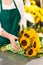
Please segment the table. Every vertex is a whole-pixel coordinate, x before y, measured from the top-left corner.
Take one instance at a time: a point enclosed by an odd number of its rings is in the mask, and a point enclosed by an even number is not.
[[[27,57],[25,57],[21,55],[13,54],[14,53],[7,51],[9,52],[1,52],[0,50],[0,65],[43,65],[43,57],[35,59],[30,59]]]

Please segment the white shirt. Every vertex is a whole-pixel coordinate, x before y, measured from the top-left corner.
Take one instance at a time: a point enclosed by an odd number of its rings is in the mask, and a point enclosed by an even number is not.
[[[21,15],[20,27],[20,31],[22,29],[22,25],[24,25],[25,28],[26,24],[26,21],[24,9],[23,0],[15,0],[15,2],[18,8]],[[11,6],[6,5],[2,3],[2,7],[5,11],[7,8],[7,10],[16,8],[13,2],[11,5]],[[1,31],[4,29],[0,26],[0,34],[1,36]]]
[[[16,8],[14,4],[14,2],[11,2],[13,3],[9,6],[10,5],[4,5],[6,4],[2,3],[2,8],[5,10],[13,9]]]

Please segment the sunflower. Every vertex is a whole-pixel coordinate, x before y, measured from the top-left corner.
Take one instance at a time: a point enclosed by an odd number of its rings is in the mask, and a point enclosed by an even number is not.
[[[37,11],[33,11],[32,13],[36,24],[37,23],[39,22],[41,18],[41,14]]]
[[[27,14],[30,10],[29,11],[30,7],[25,5],[24,8],[25,12],[27,12]]]
[[[34,6],[33,5],[27,6],[29,5],[25,5],[24,8],[25,12],[30,13],[33,11],[34,11]]]
[[[28,29],[28,33],[30,37],[28,38],[31,39],[35,37],[35,35],[36,31],[32,28],[29,30]]]
[[[30,1],[31,5],[36,5],[36,2],[33,0],[34,1]]]
[[[25,52],[28,57],[32,57],[36,55],[38,53],[32,48],[29,49]]]
[[[40,17],[36,16],[35,18],[35,22],[36,24],[40,22]]]
[[[26,34],[23,36],[22,37],[20,40],[20,44],[23,49],[26,49],[30,44],[30,39],[27,38]]]
[[[32,12],[32,14],[35,21],[35,17],[37,16],[37,12],[35,11]]]
[[[33,39],[33,41],[32,41],[32,46],[35,51],[37,51],[37,53],[40,53],[40,48],[41,48],[40,40],[37,37],[35,39]],[[37,39],[36,39],[37,38]]]

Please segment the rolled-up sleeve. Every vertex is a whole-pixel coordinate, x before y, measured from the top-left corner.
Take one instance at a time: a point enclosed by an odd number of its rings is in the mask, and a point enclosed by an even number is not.
[[[20,26],[22,30],[22,24],[25,28],[26,26],[26,20],[24,8],[23,0],[15,0],[17,6],[21,15]]]

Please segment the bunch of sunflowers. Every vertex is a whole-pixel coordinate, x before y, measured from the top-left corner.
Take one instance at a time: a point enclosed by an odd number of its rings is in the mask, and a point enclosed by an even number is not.
[[[26,13],[28,13],[32,14],[32,16],[34,19],[35,26],[36,28],[34,29],[38,29],[38,31],[43,33],[43,9],[37,6],[35,1],[34,0],[32,1],[33,0],[30,1],[32,5],[29,6],[25,5],[24,8]]]
[[[30,28],[31,29],[26,28],[28,29],[23,29],[20,34],[19,36],[19,40],[17,42],[16,40],[17,47],[18,45],[19,51],[18,52],[12,49],[11,44],[8,44],[8,45],[1,48],[2,51],[7,51],[8,50],[14,53],[20,54],[26,56],[30,57],[28,58],[35,57],[38,55],[39,56],[43,56],[43,45],[42,38],[39,38],[39,34],[34,30],[36,29]]]
[[[24,50],[26,55],[29,57],[36,56],[39,52],[40,54],[41,43],[40,42],[38,33],[32,28],[30,30],[26,29],[22,30],[21,34],[20,35],[20,44],[21,46]]]
[[[32,5],[30,6],[25,6],[24,9],[25,7],[25,12],[30,13],[31,13],[35,21],[35,23],[38,23],[39,21],[43,22],[43,9],[42,9],[36,5]]]

